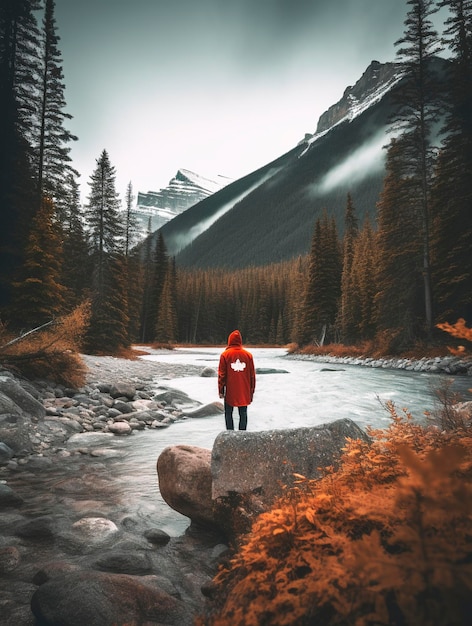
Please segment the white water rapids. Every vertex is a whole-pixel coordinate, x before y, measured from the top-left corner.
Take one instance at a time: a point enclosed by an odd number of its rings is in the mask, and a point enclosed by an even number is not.
[[[297,360],[285,357],[285,349],[252,349],[256,369],[286,370],[286,373],[261,373],[257,375],[255,398],[248,410],[248,431],[316,426],[341,418],[350,418],[364,428],[368,425],[383,428],[389,426],[390,418],[382,404],[391,399],[400,411],[405,406],[418,420],[425,419],[424,413],[435,409],[434,389],[439,387],[443,378],[453,379],[453,389],[463,393],[472,385],[468,377],[450,377],[434,374]],[[209,417],[188,419],[172,424],[169,428],[136,432],[130,437],[116,440],[123,453],[113,470],[122,482],[121,488],[127,491],[128,504],[140,515],[151,516],[162,529],[174,536],[181,534],[190,521],[170,509],[160,496],[157,483],[156,461],[163,449],[169,445],[187,444],[211,449],[216,436],[225,428],[223,414]],[[191,398],[204,404],[219,401],[216,377],[191,377],[168,380],[156,379],[156,385],[164,385],[185,391]],[[217,369],[221,348],[196,348],[192,349],[177,349],[170,354],[141,357],[162,362],[197,365]],[[235,409],[235,424],[237,428],[238,416]]]

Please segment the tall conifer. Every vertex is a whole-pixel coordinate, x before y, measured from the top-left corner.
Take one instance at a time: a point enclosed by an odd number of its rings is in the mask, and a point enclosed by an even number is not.
[[[67,192],[65,185],[70,173],[77,174],[70,164],[70,142],[77,139],[65,126],[65,120],[71,119],[71,115],[65,112],[66,104],[64,94],[65,89],[61,54],[58,46],[59,40],[56,30],[56,25],[54,13],[55,0],[45,0],[45,7],[43,23],[43,37],[41,53],[41,68],[38,121],[38,134],[34,146],[36,158],[36,165],[39,197],[45,193],[54,199],[58,207],[58,211],[61,218],[66,209],[65,204]]]
[[[88,351],[113,353],[129,345],[128,329],[129,325],[127,295],[127,269],[123,248],[123,227],[119,210],[120,202],[115,187],[116,169],[112,166],[107,151],[103,150],[90,180],[90,192],[86,209],[86,216],[90,239],[90,247],[93,269],[91,296],[91,315],[90,326],[86,340]]]
[[[431,336],[433,321],[433,311],[430,252],[431,240],[431,202],[430,193],[433,171],[435,148],[432,144],[433,126],[439,122],[441,109],[439,97],[441,91],[438,87],[438,79],[431,59],[440,51],[440,41],[430,18],[438,10],[434,0],[408,0],[407,4],[411,6],[406,18],[404,36],[397,41],[397,57],[404,63],[405,75],[397,91],[395,111],[392,118],[394,131],[401,134],[405,167],[409,168],[410,192],[408,199],[410,210],[410,218],[416,222],[422,254],[421,276],[423,280],[424,320],[424,330],[427,336]]]
[[[378,256],[376,278],[378,290],[375,298],[376,312],[376,326],[387,351],[397,351],[410,347],[412,342],[418,335],[424,319],[423,306],[421,269],[422,265],[422,251],[418,243],[418,228],[417,221],[411,219],[411,206],[409,202],[412,192],[416,187],[416,182],[409,174],[408,164],[405,166],[403,138],[391,141],[387,152],[386,175],[383,188],[377,208],[378,231],[377,236]]]
[[[436,300],[437,320],[452,322],[461,317],[472,323],[472,255],[470,251],[472,237],[472,0],[445,0],[439,5],[450,9],[450,15],[446,21],[445,41],[452,53],[451,68],[448,85],[449,94],[443,144],[439,159],[433,197],[433,261],[434,293]]]
[[[325,210],[323,216],[316,221],[310,254],[308,277],[303,308],[303,318],[301,332],[301,343],[305,344],[313,342],[322,344],[327,340],[334,340],[334,327],[339,304],[341,275],[341,255],[336,226],[334,219],[329,218]]]
[[[160,300],[168,270],[169,262],[166,245],[162,233],[159,231],[156,244],[151,259],[150,276],[149,281],[148,292],[145,296],[146,300],[146,308],[143,313],[142,340],[146,342],[153,341],[155,337]]]
[[[354,307],[353,312],[355,323],[355,337],[360,340],[372,339],[375,334],[375,298],[378,288],[376,280],[377,259],[376,236],[369,219],[367,218],[354,243],[351,276],[352,294],[354,298]]]
[[[352,269],[355,241],[358,235],[358,222],[354,205],[350,194],[348,192],[344,223],[343,252],[343,257],[341,283],[341,295],[339,313],[339,324],[341,336],[341,340],[345,343],[353,342],[356,338],[356,333],[357,319],[355,303],[358,295],[353,286],[352,275]]]
[[[38,67],[38,31],[34,12],[40,8],[38,0],[5,0],[0,3],[0,222],[0,309],[3,316],[11,298],[11,281],[22,262],[29,229],[32,219],[37,208],[31,157],[31,120],[34,119],[36,96],[35,89]]]
[[[64,258],[63,263],[63,281],[68,290],[67,300],[70,308],[79,304],[86,296],[86,292],[90,285],[90,277],[92,268],[82,216],[79,190],[79,186],[73,174],[69,174],[67,185],[68,193],[65,197],[66,212],[62,220]]]
[[[30,328],[38,326],[47,322],[64,312],[65,306],[65,294],[66,290],[62,282],[62,233],[59,225],[55,219],[55,211],[53,203],[49,198],[43,198],[41,206],[33,220],[25,252],[25,259],[13,284],[13,300],[11,314],[12,325]]]

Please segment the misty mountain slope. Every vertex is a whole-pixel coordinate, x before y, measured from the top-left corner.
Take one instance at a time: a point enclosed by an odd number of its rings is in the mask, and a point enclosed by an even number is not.
[[[382,147],[387,141],[385,130],[390,107],[388,99],[384,99],[351,121],[343,121],[305,148],[299,158],[293,160],[247,195],[177,255],[177,262],[180,266],[237,268],[252,265],[260,265],[284,260],[308,252],[315,222],[325,209],[335,216],[341,233],[348,192],[351,192],[360,221],[366,215],[373,216],[384,177],[385,152]]]
[[[228,185],[214,194],[196,204],[166,224],[160,229],[164,237],[169,254],[174,256],[187,245],[191,244],[201,233],[211,228],[214,222],[227,212],[231,210],[235,204],[270,177],[276,172],[287,166],[290,161],[295,160],[302,151],[304,147],[298,146],[267,165]],[[153,233],[153,240],[157,235]]]
[[[175,255],[178,266],[202,268],[223,267],[232,269],[269,264],[305,254],[309,251],[315,222],[325,209],[336,218],[340,236],[342,235],[347,194],[351,194],[360,224],[366,216],[374,217],[385,174],[386,147],[394,95],[404,77],[404,66],[397,63],[381,64],[374,60],[353,87],[347,87],[342,98],[320,117],[315,135],[308,137],[294,149],[268,165],[229,185],[219,192],[200,202],[161,229],[170,254]],[[449,62],[436,56],[431,62],[435,71],[443,77],[447,74]]]

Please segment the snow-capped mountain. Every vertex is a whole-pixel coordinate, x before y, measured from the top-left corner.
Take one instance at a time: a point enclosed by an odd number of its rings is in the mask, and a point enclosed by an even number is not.
[[[158,191],[139,192],[136,206],[133,212],[145,233],[151,226],[151,231],[155,231],[169,221],[190,207],[226,186],[231,180],[221,175],[212,180],[186,169],[179,169],[166,187]]]
[[[352,197],[360,223],[367,216],[374,216],[385,173],[385,149],[388,139],[394,94],[404,75],[403,65],[373,61],[353,87],[347,87],[341,99],[320,116],[315,133],[309,134],[293,149],[260,169],[230,184],[179,215],[161,229],[169,251],[181,266],[234,268],[271,263],[308,253],[316,219],[326,210],[335,216],[341,235],[348,192]],[[439,74],[445,74],[448,61],[436,57],[431,61]]]

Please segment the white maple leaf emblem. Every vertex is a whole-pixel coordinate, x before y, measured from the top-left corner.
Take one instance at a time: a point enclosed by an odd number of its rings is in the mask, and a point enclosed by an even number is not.
[[[240,361],[239,358],[235,361],[236,362],[231,363],[231,367],[234,371],[239,372],[243,371],[246,367],[246,363]]]

